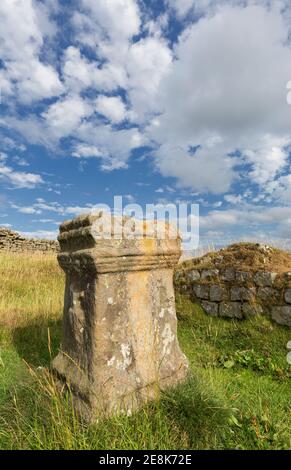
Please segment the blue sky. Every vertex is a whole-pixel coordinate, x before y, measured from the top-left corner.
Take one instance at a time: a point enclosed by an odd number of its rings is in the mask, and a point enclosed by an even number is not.
[[[125,202],[149,203],[186,201],[200,204],[201,243],[219,245],[242,239],[257,240],[290,247],[291,207],[290,147],[291,143],[291,108],[287,99],[288,87],[291,83],[290,2],[277,0],[166,0],[157,2],[152,0],[1,0],[0,7],[0,143],[0,224],[32,236],[55,238],[60,221],[92,209],[98,203],[112,204],[114,195],[123,195]]]

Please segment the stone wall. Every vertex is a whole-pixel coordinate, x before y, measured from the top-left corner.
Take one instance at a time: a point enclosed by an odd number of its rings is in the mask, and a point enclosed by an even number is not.
[[[28,239],[24,237],[18,233],[5,228],[0,228],[0,251],[13,252],[55,252],[59,251],[59,244],[56,240],[34,239]]]
[[[192,300],[199,303],[207,314],[214,316],[242,319],[257,314],[263,313],[269,315],[276,322],[283,325],[291,326],[291,272],[280,273],[263,271],[239,271],[233,268],[230,267],[222,269],[194,269],[186,271],[177,271],[175,275],[175,283],[177,288],[188,295]]]

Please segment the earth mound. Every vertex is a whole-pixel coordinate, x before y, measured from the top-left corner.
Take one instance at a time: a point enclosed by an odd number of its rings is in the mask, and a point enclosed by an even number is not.
[[[275,272],[279,274],[284,272],[291,271],[291,253],[287,251],[282,250],[270,246],[257,243],[236,243],[214,252],[211,252],[201,257],[195,258],[182,262],[179,266],[179,270],[183,270],[187,271],[191,269],[204,269],[212,268],[221,269],[230,267],[241,270],[253,272],[261,270],[262,271]]]

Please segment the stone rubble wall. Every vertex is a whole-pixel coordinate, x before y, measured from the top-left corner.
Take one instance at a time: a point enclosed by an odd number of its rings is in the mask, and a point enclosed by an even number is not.
[[[223,269],[195,269],[187,271],[177,271],[175,275],[175,284],[177,289],[186,294],[194,301],[200,304],[206,313],[212,316],[216,316],[241,319],[257,314],[267,314],[277,323],[291,327],[291,272],[287,272],[280,274],[275,272],[257,271],[252,272],[246,271],[238,271],[233,268],[225,268]]]
[[[24,237],[18,233],[5,228],[0,228],[0,251],[13,252],[43,252],[59,252],[59,244],[56,240],[36,239],[28,239]]]

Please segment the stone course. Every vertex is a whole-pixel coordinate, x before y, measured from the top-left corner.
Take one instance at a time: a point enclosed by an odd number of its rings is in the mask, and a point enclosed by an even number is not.
[[[13,231],[6,228],[0,227],[0,251],[13,252],[57,252],[59,249],[59,244],[56,240],[36,239],[28,239],[24,237],[18,233]]]
[[[291,272],[278,273],[259,270],[241,271],[230,266],[219,269],[203,268],[196,268],[188,271],[178,270],[175,275],[175,284],[178,289],[185,293],[194,301],[199,303],[208,315],[241,319],[258,314],[267,314],[276,322],[282,325],[291,326]]]
[[[286,289],[284,297],[286,303],[291,303],[291,289]]]

